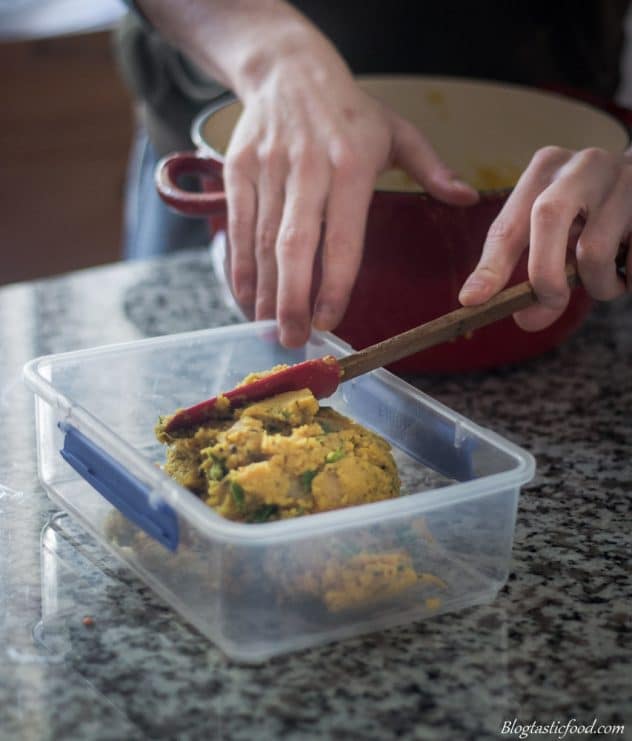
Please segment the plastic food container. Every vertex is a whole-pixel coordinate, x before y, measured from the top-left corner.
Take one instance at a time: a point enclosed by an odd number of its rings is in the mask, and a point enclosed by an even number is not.
[[[35,392],[39,478],[53,500],[77,519],[172,606],[233,659],[256,663],[278,654],[405,623],[492,600],[508,576],[519,488],[533,476],[534,460],[527,452],[445,407],[383,369],[342,384],[335,395],[324,402],[390,440],[402,479],[403,495],[396,499],[277,522],[250,525],[227,521],[160,471],[165,452],[152,433],[158,416],[233,387],[248,372],[328,354],[343,356],[352,348],[329,333],[314,333],[305,348],[289,351],[278,344],[275,322],[267,321],[144,340],[34,359],[25,368],[25,382]]]

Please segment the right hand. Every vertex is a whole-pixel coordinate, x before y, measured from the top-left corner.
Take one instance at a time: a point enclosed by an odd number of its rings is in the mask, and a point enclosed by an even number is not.
[[[343,317],[361,261],[367,213],[377,175],[392,167],[401,168],[435,197],[448,203],[466,205],[477,201],[477,191],[457,179],[438,157],[423,134],[410,123],[360,89],[334,48],[320,34],[308,34],[304,44],[270,63],[257,83],[240,96],[245,107],[230,141],[225,164],[225,183],[228,202],[230,254],[230,278],[236,299],[249,317],[279,319],[281,342],[288,347],[302,345],[308,338],[311,320],[310,302],[314,257],[322,237],[322,278],[314,309],[313,326],[332,331]]]
[[[319,329],[333,330],[344,314],[361,261],[367,212],[377,176],[386,169],[400,167],[435,197],[449,203],[467,205],[477,201],[477,191],[462,182],[443,164],[421,132],[408,122],[361,90],[333,45],[300,13],[281,0],[137,0],[156,27],[211,77],[231,88],[245,105],[226,154],[225,181],[228,204],[230,281],[238,302],[249,317],[279,319],[281,343],[297,347],[307,340],[311,323],[310,302],[314,257],[321,238],[323,247],[322,278],[312,323]]]

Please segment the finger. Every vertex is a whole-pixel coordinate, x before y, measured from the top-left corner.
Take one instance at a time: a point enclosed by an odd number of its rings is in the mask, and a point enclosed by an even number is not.
[[[348,152],[337,161],[327,204],[326,221],[322,258],[322,278],[315,305],[313,325],[321,330],[333,330],[341,320],[346,310],[362,257],[367,216],[375,181],[375,175],[366,169],[353,152]]]
[[[244,168],[243,159],[235,161],[228,159],[224,171],[224,178],[228,207],[229,254],[227,258],[230,268],[230,278],[236,300],[249,316],[253,315],[256,287],[256,265],[254,257],[254,241],[256,210],[256,190],[248,173],[249,165]]]
[[[614,158],[601,150],[588,149],[577,154],[563,167],[558,178],[536,199],[531,214],[531,232],[528,268],[530,281],[538,298],[539,304],[516,314],[515,318],[520,327],[528,331],[535,331],[545,328],[558,318],[566,307],[570,294],[565,272],[568,237],[573,223],[578,214],[588,217],[599,208],[614,185],[618,172]]]
[[[393,114],[393,125],[392,162],[406,172],[432,195],[442,201],[456,205],[469,205],[475,203],[479,197],[476,189],[462,181],[439,157],[423,134],[413,124]]]
[[[521,255],[529,244],[531,210],[537,197],[547,186],[557,170],[572,157],[572,153],[568,150],[556,147],[548,147],[537,152],[521,176],[511,194],[489,229],[478,264],[461,289],[459,300],[465,306],[477,305],[486,301],[503,288],[511,276]]]
[[[632,201],[632,178],[626,167],[621,173],[609,197],[595,213],[590,215],[577,243],[576,252],[579,275],[585,288],[593,298],[604,301],[611,300],[625,292],[626,288],[625,282],[617,272],[615,261],[619,246],[627,231],[630,220],[629,205]]]
[[[276,247],[278,272],[277,315],[280,327],[280,342],[287,347],[301,346],[307,341],[310,330],[310,303],[314,258],[320,238],[329,181],[329,169],[324,159],[311,153],[303,153],[293,164],[287,181],[285,206]]]
[[[278,148],[269,147],[259,152],[260,170],[258,184],[258,207],[255,246],[255,254],[257,270],[256,302],[255,315],[257,320],[274,318],[276,313],[277,272],[275,248],[285,199],[285,182],[287,174],[287,160],[284,152]]]

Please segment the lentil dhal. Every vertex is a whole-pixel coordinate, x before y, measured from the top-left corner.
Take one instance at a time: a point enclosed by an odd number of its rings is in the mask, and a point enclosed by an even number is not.
[[[289,518],[397,497],[400,489],[400,482],[389,444],[379,436],[328,407],[321,407],[311,391],[305,389],[281,394],[238,408],[220,404],[215,417],[203,425],[169,434],[164,429],[169,418],[162,418],[156,428],[157,438],[167,445],[166,473],[197,495],[224,517],[236,521],[254,523]]]

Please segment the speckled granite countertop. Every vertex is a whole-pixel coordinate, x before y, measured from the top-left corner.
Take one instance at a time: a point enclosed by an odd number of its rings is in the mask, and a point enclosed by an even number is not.
[[[632,298],[597,309],[582,331],[557,351],[518,368],[452,379],[418,378],[425,391],[447,405],[525,447],[536,456],[539,473],[520,498],[511,576],[494,604],[278,659],[256,668],[232,664],[63,514],[58,514],[37,483],[33,402],[21,382],[22,363],[37,355],[228,323],[236,319],[221,301],[206,252],[195,252],[153,262],[118,265],[0,289],[0,405],[5,433],[0,451],[0,739],[392,739],[503,739],[503,724],[561,723],[577,718],[577,723],[626,724],[622,738],[632,738]],[[99,616],[92,627],[82,623],[87,614]]]

